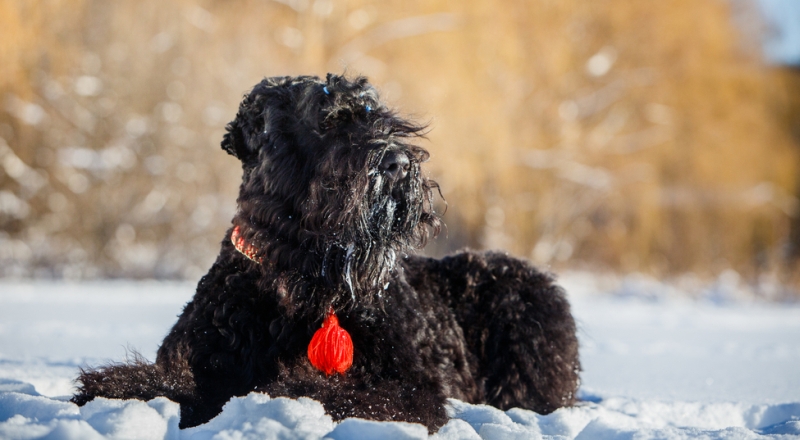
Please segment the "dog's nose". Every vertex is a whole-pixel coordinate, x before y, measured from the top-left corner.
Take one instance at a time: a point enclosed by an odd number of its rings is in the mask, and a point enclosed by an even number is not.
[[[385,153],[378,169],[391,180],[396,181],[403,179],[408,173],[410,166],[410,162],[407,156],[401,152],[393,151],[389,151]]]

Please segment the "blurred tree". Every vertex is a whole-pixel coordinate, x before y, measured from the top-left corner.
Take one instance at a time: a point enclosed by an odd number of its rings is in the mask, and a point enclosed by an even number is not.
[[[788,89],[776,86],[780,73],[767,67],[731,19],[731,3],[712,0],[674,0],[655,2],[552,0],[452,1],[280,0],[178,1],[0,1],[0,165],[0,266],[5,275],[198,277],[212,261],[232,214],[239,177],[238,164],[218,150],[224,126],[235,113],[241,95],[264,76],[348,71],[369,76],[389,102],[430,124],[431,174],[441,183],[448,205],[446,234],[427,250],[439,254],[462,246],[504,248],[542,264],[648,271],[659,275],[689,271],[712,274],[731,267],[751,275],[780,269],[792,219],[797,218],[797,157],[786,118],[777,116]]]

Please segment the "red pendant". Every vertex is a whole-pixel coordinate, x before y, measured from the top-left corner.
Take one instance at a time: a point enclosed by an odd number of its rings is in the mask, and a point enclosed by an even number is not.
[[[352,340],[348,332],[339,326],[339,320],[331,308],[320,329],[316,331],[308,347],[308,357],[312,365],[323,372],[327,375],[331,375],[335,372],[343,374],[351,367],[353,360],[353,345]]]

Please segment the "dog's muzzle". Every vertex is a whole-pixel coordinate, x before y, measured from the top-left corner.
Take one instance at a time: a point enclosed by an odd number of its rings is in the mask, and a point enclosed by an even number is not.
[[[390,150],[385,153],[378,167],[379,171],[388,179],[393,183],[400,181],[406,177],[410,168],[410,161],[407,155],[398,151]]]

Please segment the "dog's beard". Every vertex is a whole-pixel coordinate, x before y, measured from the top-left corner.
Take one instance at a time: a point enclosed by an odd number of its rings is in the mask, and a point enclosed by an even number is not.
[[[398,260],[409,250],[423,247],[427,234],[426,225],[421,224],[426,204],[430,205],[430,192],[421,176],[419,164],[413,164],[406,177],[398,182],[394,182],[375,169],[366,172],[366,180],[353,179],[353,183],[360,184],[361,188],[352,188],[351,194],[357,194],[360,202],[344,210],[349,220],[341,223],[349,226],[337,233],[324,251],[324,258],[321,265],[321,275],[332,284],[338,286],[347,300],[363,302],[375,297],[381,298],[383,290],[387,289]]]

